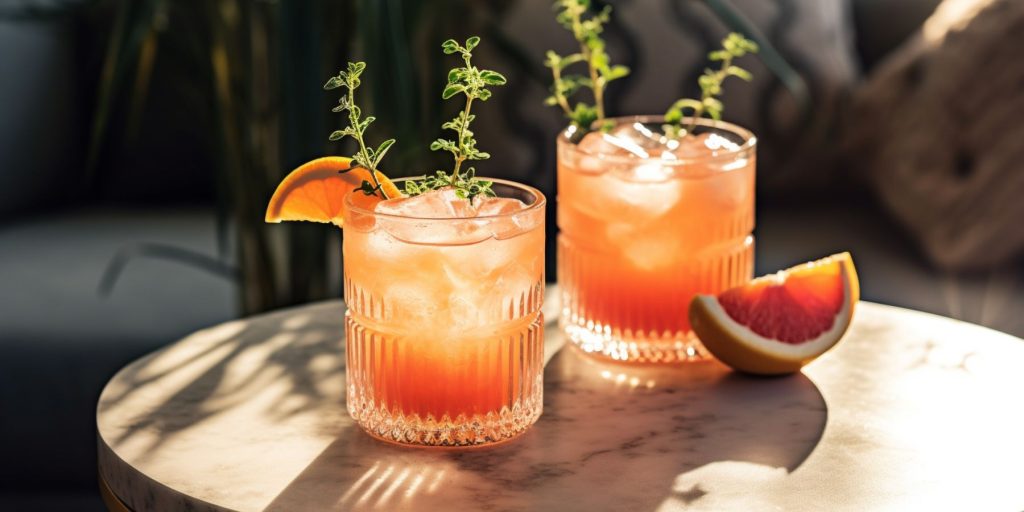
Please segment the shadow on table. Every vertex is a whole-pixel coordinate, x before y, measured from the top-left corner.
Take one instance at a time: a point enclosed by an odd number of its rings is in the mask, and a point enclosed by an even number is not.
[[[108,414],[127,403],[134,414],[122,429],[105,441],[115,449],[127,444],[143,432],[147,438],[146,446],[135,459],[141,461],[160,456],[163,446],[177,435],[257,398],[266,404],[265,415],[272,420],[280,422],[321,407],[344,386],[344,342],[338,321],[344,307],[335,301],[308,307],[306,311],[285,310],[251,319],[229,322],[194,333],[182,341],[150,355],[126,367],[111,381],[117,385],[106,388],[98,405],[99,415]],[[343,414],[344,402],[338,399],[337,409]]]
[[[455,510],[473,508],[583,510],[652,510],[669,503],[682,506],[699,501],[718,486],[754,486],[768,478],[783,477],[798,467],[817,445],[826,423],[827,407],[816,386],[802,374],[772,379],[746,377],[731,372],[717,363],[699,363],[683,367],[657,368],[602,363],[567,347],[554,356],[545,369],[545,411],[537,424],[517,440],[493,447],[464,451],[404,448],[376,441],[354,427],[348,428],[276,497],[267,510]]]

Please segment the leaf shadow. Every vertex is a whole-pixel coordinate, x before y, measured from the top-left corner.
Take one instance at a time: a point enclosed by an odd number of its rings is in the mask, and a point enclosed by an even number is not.
[[[791,474],[811,454],[821,437],[827,418],[827,405],[814,383],[801,373],[781,378],[756,378],[735,374],[716,362],[664,368],[620,365],[594,360],[570,346],[556,353],[545,369],[545,410],[538,423],[517,439],[491,447],[463,450],[400,447],[375,440],[355,427],[345,429],[282,490],[265,510],[280,511],[307,508],[319,510],[433,510],[477,508],[587,510],[615,509],[654,510],[668,500],[686,507],[714,491],[712,487],[684,478],[689,472],[725,461],[738,461]]]

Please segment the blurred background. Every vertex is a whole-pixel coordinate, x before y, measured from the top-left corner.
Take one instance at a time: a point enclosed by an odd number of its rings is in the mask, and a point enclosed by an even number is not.
[[[572,39],[554,20],[549,0],[492,1],[418,0],[1,0],[0,10],[0,416],[0,510],[103,510],[96,492],[95,404],[103,384],[123,365],[198,328],[261,311],[340,296],[340,232],[320,225],[263,225],[263,210],[277,182],[294,166],[319,155],[352,153],[326,138],[343,120],[329,111],[338,98],[321,87],[348,59],[368,62],[360,99],[377,118],[370,139],[398,138],[383,168],[393,177],[430,172],[440,156],[426,149],[450,114],[439,95],[452,59],[441,55],[440,41],[481,34],[477,63],[505,73],[511,82],[476,110],[479,146],[493,155],[480,173],[530,183],[555,199],[554,138],[565,123],[558,111],[543,106],[550,78],[542,63],[545,50],[570,51]],[[728,82],[724,118],[752,129],[758,136],[757,273],[850,249],[860,270],[864,299],[937,313],[1024,336],[1024,181],[1022,131],[1024,112],[1024,3],[1002,0],[597,0],[616,8],[607,35],[612,58],[633,68],[632,77],[612,83],[607,96],[610,115],[662,113],[672,100],[696,92],[706,53],[731,29],[761,41],[766,51],[743,65],[755,74],[754,83]],[[555,280],[553,244],[549,244],[549,280]],[[551,207],[548,235],[556,231]]]

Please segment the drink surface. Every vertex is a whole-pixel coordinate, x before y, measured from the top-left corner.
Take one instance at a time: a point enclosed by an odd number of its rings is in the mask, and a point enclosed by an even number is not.
[[[371,433],[390,441],[429,445],[478,444],[512,437],[533,422],[540,413],[543,352],[541,307],[544,282],[544,241],[543,206],[531,210],[515,198],[476,198],[472,204],[456,197],[451,189],[379,203],[375,211],[347,219],[344,236],[345,296],[349,309],[347,321],[348,407],[353,416]]]
[[[746,148],[743,140],[723,131],[706,130],[677,142],[665,139],[655,125],[626,120],[607,133],[593,131],[575,144],[564,135],[558,141],[558,169],[559,279],[563,292],[563,326],[573,340],[586,350],[618,359],[641,361],[671,361],[703,357],[703,348],[692,338],[686,312],[690,300],[696,293],[716,293],[750,279],[752,272],[755,160],[752,144]]]

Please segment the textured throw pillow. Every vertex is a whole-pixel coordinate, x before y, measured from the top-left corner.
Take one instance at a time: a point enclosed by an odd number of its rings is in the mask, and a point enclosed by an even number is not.
[[[850,122],[847,151],[859,174],[871,184],[887,208],[910,230],[933,263],[947,269],[974,269],[1000,264],[1024,254],[1024,147],[1024,61],[1020,56],[1024,41],[1024,2],[1013,0],[945,0],[916,36],[891,56],[856,94]]]

